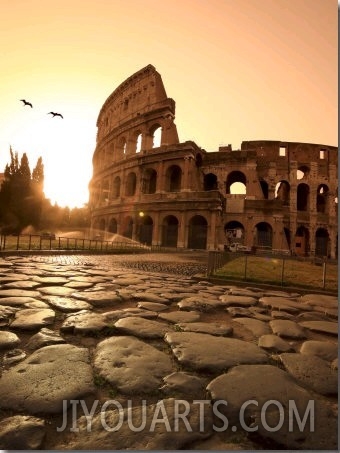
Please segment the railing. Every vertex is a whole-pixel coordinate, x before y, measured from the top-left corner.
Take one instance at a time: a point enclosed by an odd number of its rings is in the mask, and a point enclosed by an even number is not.
[[[333,292],[337,292],[338,284],[338,264],[336,260],[331,260],[324,257],[311,257],[307,258],[287,256],[286,254],[270,252],[271,253],[262,252],[259,254],[251,254],[220,251],[209,251],[208,255],[207,276],[220,278],[229,281],[235,281],[254,282],[282,286],[292,286],[328,290]]]
[[[20,235],[0,235],[0,250],[3,251],[49,251],[73,250],[78,251],[82,250],[108,252],[121,250],[124,251],[149,251],[149,247],[138,242],[126,240],[127,241],[112,241],[97,239],[74,238],[68,237],[45,237],[40,235],[26,234]]]

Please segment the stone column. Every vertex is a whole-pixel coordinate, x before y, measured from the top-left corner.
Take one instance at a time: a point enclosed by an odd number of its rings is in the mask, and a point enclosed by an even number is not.
[[[177,246],[180,248],[185,248],[187,244],[187,239],[186,235],[187,225],[186,226],[187,220],[187,213],[183,211],[179,217],[179,224],[178,235]]]

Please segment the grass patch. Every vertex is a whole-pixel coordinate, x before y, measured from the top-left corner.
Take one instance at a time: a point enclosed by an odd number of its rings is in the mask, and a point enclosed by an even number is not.
[[[338,291],[338,264],[327,262],[324,275],[324,266],[317,265],[312,262],[293,260],[295,259],[283,259],[275,257],[241,256],[229,262],[217,271],[213,276],[225,278],[232,280],[243,280],[249,282],[256,282],[284,286],[306,287],[334,291]],[[323,280],[325,276],[325,284]]]

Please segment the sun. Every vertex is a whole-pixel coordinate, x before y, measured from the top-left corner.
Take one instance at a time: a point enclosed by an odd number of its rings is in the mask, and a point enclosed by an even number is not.
[[[15,119],[15,125],[11,132],[10,144],[14,152],[18,152],[19,159],[25,151],[27,155],[31,170],[33,170],[39,157],[42,157],[44,168],[44,194],[52,203],[56,203],[60,206],[81,207],[88,202],[89,195],[88,187],[92,174],[92,157],[95,146],[95,121],[92,113],[87,115],[86,110],[82,112],[74,111],[66,106],[66,113],[62,112],[63,118],[50,115],[42,109],[38,110],[21,110],[19,115]]]

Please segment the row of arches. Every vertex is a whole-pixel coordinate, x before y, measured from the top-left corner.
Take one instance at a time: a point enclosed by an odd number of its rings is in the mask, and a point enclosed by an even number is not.
[[[225,194],[247,194],[247,182],[245,174],[240,171],[233,171],[227,175],[225,182]],[[327,184],[318,184],[316,196],[316,211],[320,213],[329,213],[330,201],[330,190]],[[310,186],[302,181],[297,187],[296,200],[297,211],[309,211],[311,207],[310,204]],[[282,201],[283,206],[290,206],[290,182],[283,180],[277,183],[275,187],[274,198]],[[218,179],[216,175],[212,173],[204,174],[204,180],[203,184],[206,191],[218,189]],[[264,199],[268,199],[269,195],[269,187],[267,182],[263,180],[259,180]],[[334,201],[336,205],[338,201],[335,196]]]
[[[104,182],[98,184],[97,193],[97,201],[107,201],[110,199],[114,200],[122,196],[134,196],[137,192],[138,177],[135,171],[131,171],[126,175],[124,184],[122,177],[118,175],[114,177],[111,184],[109,179],[102,180]],[[166,171],[164,185],[161,189],[167,192],[178,192],[181,190],[183,173],[179,165],[171,165]],[[158,178],[158,174],[156,170],[152,168],[149,168],[143,171],[140,181],[140,192],[146,194],[153,194],[157,192]]]
[[[290,230],[287,228],[283,228],[284,242],[292,253],[297,255],[304,256],[309,255],[311,247],[311,239],[310,230],[304,226],[299,226],[296,231],[294,236],[292,239]],[[273,230],[270,224],[266,222],[261,222],[256,225],[254,241],[254,246],[263,247],[273,247]],[[320,227],[315,231],[315,256],[330,256],[330,238],[328,230],[326,228]],[[232,221],[225,224],[224,229],[227,244],[234,242],[242,242],[245,235],[245,229],[242,223],[237,221]]]
[[[139,153],[144,149],[157,148],[161,146],[162,140],[162,133],[163,129],[159,123],[156,123],[147,130],[137,129],[128,135],[127,134],[123,134],[117,137],[99,151],[96,154],[93,162],[95,167],[100,168],[107,166],[118,159],[122,158],[126,155],[130,155]]]

